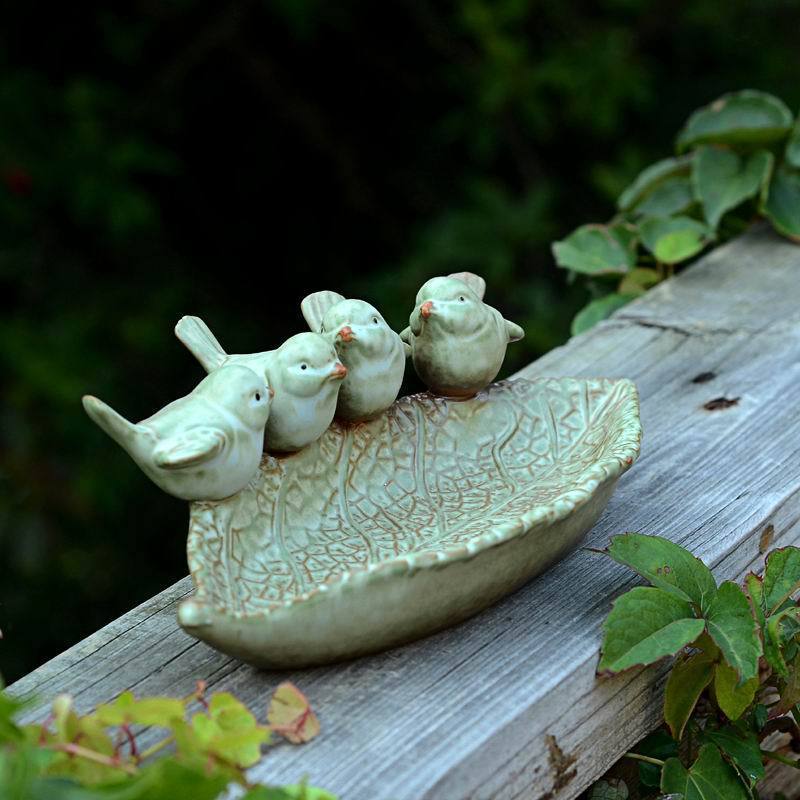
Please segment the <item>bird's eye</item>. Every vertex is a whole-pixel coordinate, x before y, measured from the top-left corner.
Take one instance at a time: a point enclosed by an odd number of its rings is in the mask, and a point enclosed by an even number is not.
[[[459,298],[458,298],[460,302],[465,302],[465,297],[463,296],[459,296]]]
[[[308,366],[306,363],[302,363],[300,366],[300,367],[302,370],[306,370]]]
[[[378,323],[379,325],[379,321],[377,317],[373,317],[372,320],[373,324],[377,325]]]
[[[256,392],[255,394],[255,398],[256,402],[260,402],[261,400],[261,396],[260,392]]]

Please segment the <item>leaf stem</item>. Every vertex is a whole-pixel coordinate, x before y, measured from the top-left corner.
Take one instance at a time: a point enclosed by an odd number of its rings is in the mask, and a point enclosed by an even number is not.
[[[120,726],[120,727],[128,741],[130,750],[130,755],[137,763],[140,759],[139,753],[135,737],[131,729],[129,724],[125,723]]]
[[[662,767],[664,766],[665,762],[661,760],[647,756],[642,755],[631,752],[628,752],[624,754],[624,758],[625,757]]]
[[[136,767],[113,757],[110,757],[85,747],[72,743],[58,743],[51,745],[53,749],[65,752],[71,755],[81,757],[91,761],[111,767],[120,769],[131,775],[137,774]]]
[[[170,735],[140,753],[138,757],[140,762],[152,756],[174,741],[174,735]]]
[[[762,756],[790,766],[796,769],[800,769],[800,761],[793,760],[775,751],[762,750],[761,752]]]

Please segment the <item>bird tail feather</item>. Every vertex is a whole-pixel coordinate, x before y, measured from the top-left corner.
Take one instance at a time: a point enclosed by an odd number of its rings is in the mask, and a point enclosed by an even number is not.
[[[210,373],[222,366],[227,358],[227,354],[211,331],[202,319],[192,316],[185,316],[180,319],[175,328],[175,333],[177,337],[197,359],[206,371]]]
[[[342,295],[332,291],[324,290],[310,294],[301,301],[301,311],[304,318],[312,331],[316,332],[320,332],[324,317],[327,311],[332,307],[345,299]]]
[[[82,398],[83,407],[88,415],[102,430],[127,451],[131,452],[134,448],[137,440],[138,426],[126,419],[105,403],[94,396],[87,395]]]

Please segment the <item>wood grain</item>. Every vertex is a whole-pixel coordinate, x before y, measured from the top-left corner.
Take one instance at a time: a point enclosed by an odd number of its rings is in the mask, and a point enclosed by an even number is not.
[[[596,554],[581,549],[501,603],[460,626],[411,645],[344,665],[285,673],[258,672],[193,641],[176,626],[175,605],[191,588],[186,578],[12,685],[14,694],[35,693],[44,702],[60,691],[75,693],[79,707],[87,709],[131,687],[138,693],[188,694],[197,678],[205,678],[213,689],[231,689],[264,715],[268,693],[281,679],[291,679],[309,696],[322,721],[323,735],[306,746],[279,745],[254,770],[254,777],[269,782],[293,782],[303,776],[349,800],[572,799],[659,722],[664,667],[635,671],[605,681],[594,678],[602,622],[613,598],[637,582],[627,570]],[[587,537],[586,545],[602,548],[613,534],[629,530],[661,534],[687,546],[713,566],[718,579],[739,579],[748,569],[761,569],[764,549],[800,541],[800,249],[761,228],[724,247],[591,330],[527,367],[521,375],[630,377],[641,392],[644,433],[642,458],[622,480],[604,516]],[[718,410],[707,410],[706,404],[720,398],[737,401]],[[177,531],[172,546],[183,546]]]

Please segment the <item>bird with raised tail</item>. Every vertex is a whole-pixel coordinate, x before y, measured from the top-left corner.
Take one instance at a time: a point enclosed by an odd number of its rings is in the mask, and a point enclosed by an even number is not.
[[[336,411],[337,418],[350,422],[368,420],[390,407],[396,399],[403,380],[406,359],[411,348],[390,328],[376,308],[363,300],[347,299],[333,291],[320,291],[307,296],[301,303],[302,313],[310,328],[331,342],[348,371],[339,393]]]
[[[428,280],[418,292],[415,307],[410,316],[409,325],[399,336],[411,346],[414,366],[419,376],[432,393],[449,397],[464,398],[471,397],[494,380],[502,365],[508,343],[522,339],[525,333],[520,326],[503,318],[499,311],[483,302],[486,282],[474,273],[462,272]]]
[[[168,494],[189,501],[218,500],[231,496],[243,489],[256,474],[262,456],[265,426],[269,417],[272,395],[263,378],[243,366],[224,366],[202,380],[191,393],[169,404],[152,416],[138,423],[130,422],[96,397],[83,396],[83,405],[90,418],[124,449],[151,480]]]
[[[185,316],[176,324],[175,334],[209,373],[231,364],[246,366],[257,373],[275,392],[265,436],[266,449],[272,452],[293,452],[301,449],[319,438],[330,425],[335,414],[338,391],[348,371],[339,360],[334,347],[320,334],[309,332],[301,333],[291,337],[275,350],[252,354],[227,354],[204,322],[199,317]]]

